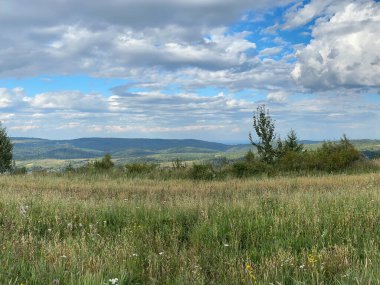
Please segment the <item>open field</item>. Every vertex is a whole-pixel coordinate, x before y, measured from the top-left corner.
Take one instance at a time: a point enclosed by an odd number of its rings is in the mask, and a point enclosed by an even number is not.
[[[0,284],[52,284],[54,279],[61,284],[109,284],[109,279],[118,278],[121,284],[379,284],[380,277],[380,172],[356,175],[331,175],[315,177],[304,177],[197,182],[188,180],[173,180],[161,181],[145,179],[111,178],[106,175],[90,176],[50,174],[46,175],[0,176]]]

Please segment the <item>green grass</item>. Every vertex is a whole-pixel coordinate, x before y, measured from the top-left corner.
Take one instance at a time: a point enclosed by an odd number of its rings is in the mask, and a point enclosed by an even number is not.
[[[118,177],[79,175],[46,175],[0,176],[0,284],[50,284],[57,278],[61,284],[108,284],[109,278],[118,278],[121,284],[379,284],[380,277],[380,172],[356,175],[343,174],[314,177],[297,177],[199,182],[175,179],[164,181]]]

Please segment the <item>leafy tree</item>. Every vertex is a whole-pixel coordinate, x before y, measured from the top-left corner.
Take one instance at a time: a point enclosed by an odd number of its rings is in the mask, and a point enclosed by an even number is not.
[[[252,145],[256,147],[261,160],[269,164],[273,163],[276,154],[276,150],[274,146],[275,141],[276,137],[275,131],[274,122],[270,115],[268,110],[266,110],[265,105],[259,105],[256,112],[253,116],[253,126],[255,131],[258,138],[258,143],[254,140],[251,133],[249,133],[249,138]]]
[[[4,126],[3,128],[0,122],[0,173],[3,173],[12,169],[13,165],[13,152],[12,154],[13,149],[13,145],[10,140],[10,139],[7,134],[6,129]]]

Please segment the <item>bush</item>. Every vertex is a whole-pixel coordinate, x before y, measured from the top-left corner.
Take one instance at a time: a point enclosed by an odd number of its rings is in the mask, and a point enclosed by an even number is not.
[[[27,174],[27,169],[24,165],[23,167],[17,167],[13,169],[11,173],[14,175],[23,175]]]
[[[254,161],[238,161],[233,164],[232,165],[232,174],[237,177],[240,178],[252,176],[256,175],[265,174],[272,175],[274,172],[274,167],[260,160],[256,160]]]
[[[101,160],[97,160],[93,162],[93,167],[97,170],[107,170],[111,169],[114,165],[114,164],[111,159],[111,155],[110,154],[106,154]]]
[[[191,167],[190,172],[190,178],[197,180],[210,180],[215,178],[216,176],[216,174],[211,164],[195,164]]]
[[[152,172],[153,170],[157,168],[157,165],[153,164],[143,163],[130,163],[132,164],[127,164],[126,163],[125,168],[128,173],[135,174],[144,174]]]
[[[306,152],[286,151],[286,152],[282,154],[280,158],[277,161],[277,162],[276,166],[282,171],[297,171],[304,170],[308,168],[307,164],[304,162],[307,161],[309,154]]]
[[[344,135],[339,143],[329,142],[324,142],[321,148],[318,149],[312,153],[308,160],[309,168],[331,172],[345,169],[361,159],[362,157],[360,153],[351,143]]]

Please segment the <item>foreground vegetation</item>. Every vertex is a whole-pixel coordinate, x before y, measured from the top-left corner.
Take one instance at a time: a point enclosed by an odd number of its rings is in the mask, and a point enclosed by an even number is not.
[[[43,174],[4,176],[0,177],[0,284],[161,284],[376,284],[380,282],[380,172],[354,175],[339,174],[309,177],[289,177],[234,179],[215,181],[201,181],[181,179],[156,180],[123,176],[116,177],[110,172],[99,173],[92,175],[68,172],[64,174]]]

